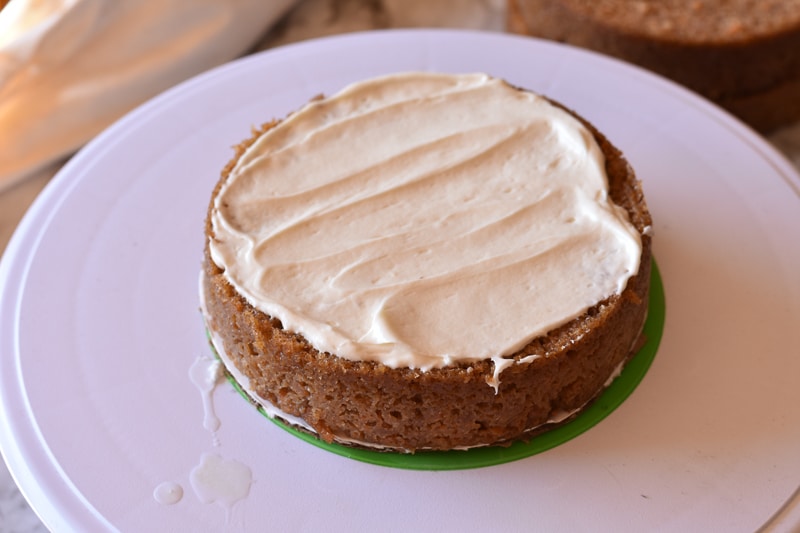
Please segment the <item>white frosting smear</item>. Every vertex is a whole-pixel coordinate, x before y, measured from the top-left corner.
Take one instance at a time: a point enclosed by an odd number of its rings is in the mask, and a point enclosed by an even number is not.
[[[207,504],[217,503],[225,509],[225,523],[230,525],[231,511],[235,503],[248,497],[252,480],[252,473],[249,467],[235,459],[224,459],[218,454],[203,453],[199,464],[190,472],[190,483],[196,495],[201,502]],[[212,443],[216,448],[221,446],[216,432],[222,425],[214,410],[213,395],[216,388],[225,378],[223,365],[216,357],[205,355],[196,358],[189,370],[189,377],[201,394],[203,400],[204,418],[203,427],[212,434]],[[171,505],[181,500],[183,496],[183,487],[177,483],[165,482],[156,487],[153,494],[155,500],[164,505]],[[204,309],[206,304],[201,297],[201,303]]]
[[[190,368],[190,379],[200,392],[202,397],[204,412],[203,427],[214,435],[215,435],[221,424],[219,419],[216,414],[213,402],[213,393],[215,388],[220,381],[224,379],[224,372],[221,363],[215,358],[208,356],[202,356],[197,358]],[[215,437],[214,444],[219,444]]]
[[[204,504],[216,503],[222,505],[226,511],[226,523],[230,517],[230,511],[237,502],[244,499],[248,496],[252,482],[252,473],[249,467],[238,461],[231,459],[224,459],[216,454],[204,454],[199,465],[192,470],[190,476],[190,482],[199,500]]]
[[[610,202],[603,154],[589,131],[579,121],[538,95],[521,91],[488,76],[415,73],[384,77],[356,84],[329,98],[313,101],[261,136],[243,155],[216,197],[211,216],[214,238],[209,247],[214,262],[224,270],[227,279],[255,308],[280,319],[286,329],[302,334],[317,348],[351,360],[376,360],[390,367],[430,368],[487,359],[507,365],[501,357],[516,352],[533,339],[577,317],[612,294],[620,293],[639,267],[642,240],[622,209]]]

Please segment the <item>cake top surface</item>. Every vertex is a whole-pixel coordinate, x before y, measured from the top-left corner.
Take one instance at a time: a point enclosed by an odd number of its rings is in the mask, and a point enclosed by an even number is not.
[[[769,36],[776,33],[800,30],[800,0],[562,0],[575,12],[584,13],[605,24],[631,32],[669,40],[681,40],[688,43],[716,43],[737,42]]]
[[[603,153],[589,130],[568,113],[542,97],[482,74],[466,75],[406,73],[359,82],[330,97],[313,101],[263,133],[242,155],[220,187],[211,207],[210,257],[250,305],[281,321],[285,329],[303,335],[316,349],[349,359],[379,361],[390,367],[431,368],[492,358],[497,368],[531,340],[579,316],[609,296],[620,293],[639,266],[642,239],[623,209],[610,202]]]

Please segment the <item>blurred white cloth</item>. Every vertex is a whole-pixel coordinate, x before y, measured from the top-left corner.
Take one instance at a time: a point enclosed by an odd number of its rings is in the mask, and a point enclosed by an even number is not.
[[[241,55],[257,42],[267,28],[281,17],[294,0],[11,0],[0,12],[0,190],[40,168],[73,152],[115,120],[142,102],[184,79]]]

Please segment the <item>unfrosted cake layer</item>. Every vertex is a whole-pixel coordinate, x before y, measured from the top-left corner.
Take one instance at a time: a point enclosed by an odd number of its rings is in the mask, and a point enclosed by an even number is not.
[[[313,101],[284,120],[270,123],[240,146],[214,192],[209,211],[203,287],[208,327],[238,373],[246,377],[253,392],[287,415],[300,418],[323,438],[402,450],[462,448],[513,441],[560,413],[579,409],[599,393],[611,375],[630,354],[645,319],[650,264],[650,220],[637,179],[622,155],[588,123],[547,99],[484,75],[457,76],[415,73],[385,77],[356,84],[331,97]]]
[[[508,27],[512,31],[580,46],[623,59],[675,80],[727,109],[758,130],[765,132],[796,122],[800,117],[800,30],[800,2],[780,0],[662,0],[658,1],[624,0],[508,0]]]

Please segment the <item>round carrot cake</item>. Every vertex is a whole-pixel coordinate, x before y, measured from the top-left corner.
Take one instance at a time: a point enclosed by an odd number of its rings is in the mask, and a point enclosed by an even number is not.
[[[205,227],[206,241],[201,287],[202,310],[212,342],[227,371],[267,413],[331,442],[390,451],[447,450],[502,444],[525,439],[578,413],[610,383],[637,348],[646,315],[650,277],[651,221],[639,182],[622,154],[591,124],[554,101],[484,74],[399,73],[356,83],[329,97],[318,97],[283,119],[265,124],[239,145],[212,194]]]

